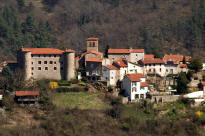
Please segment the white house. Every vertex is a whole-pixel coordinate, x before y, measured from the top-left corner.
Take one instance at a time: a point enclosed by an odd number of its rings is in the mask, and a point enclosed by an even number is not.
[[[147,83],[145,78],[143,74],[136,73],[134,74],[127,74],[124,78],[122,82],[122,89],[125,90],[125,95],[128,96],[128,97],[130,101],[135,101],[141,99],[145,99],[147,96],[147,94],[149,91],[148,87],[148,83]]]
[[[205,63],[203,63],[202,66],[203,66],[202,69],[203,70],[205,71]]]
[[[3,98],[3,93],[4,92],[0,91],[0,100],[4,99]]]
[[[117,60],[113,62],[113,65],[117,67],[118,69],[119,67],[120,73],[119,71],[120,77],[119,79],[122,80],[126,74],[139,73],[143,73],[143,67],[136,63],[131,62],[126,60]]]
[[[105,65],[107,66],[102,66],[102,75],[101,79],[105,81],[107,81],[107,85],[114,86],[116,86],[116,84],[119,79],[119,71],[120,69],[112,65]]]

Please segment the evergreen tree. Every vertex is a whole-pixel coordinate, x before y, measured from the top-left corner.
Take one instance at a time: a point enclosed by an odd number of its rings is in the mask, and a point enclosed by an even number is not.
[[[189,82],[187,78],[185,73],[183,72],[181,72],[178,77],[177,80],[177,93],[182,94],[187,93],[188,92],[187,87],[188,89],[187,85]]]
[[[202,70],[203,65],[202,67],[202,61],[198,58],[194,58],[192,59],[191,60],[191,61],[189,65],[188,66],[190,69],[196,71],[194,72],[198,72],[201,68]]]

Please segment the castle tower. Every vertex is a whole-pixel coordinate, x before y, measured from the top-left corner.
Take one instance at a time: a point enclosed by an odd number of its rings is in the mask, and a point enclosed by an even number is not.
[[[91,50],[99,52],[98,51],[98,42],[99,38],[88,38],[87,41],[87,51],[91,51]]]
[[[65,79],[69,81],[70,80],[74,78],[75,78],[75,58],[74,60],[75,56],[75,51],[73,50],[68,49],[70,50],[66,50],[64,54],[65,56],[64,55],[65,59]]]
[[[25,80],[29,80],[31,77],[31,52],[29,51],[25,51],[21,53],[23,53],[24,67],[25,76],[24,74],[24,76]]]

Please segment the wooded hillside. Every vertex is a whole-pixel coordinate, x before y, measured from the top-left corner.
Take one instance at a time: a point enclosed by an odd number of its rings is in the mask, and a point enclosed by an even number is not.
[[[92,36],[100,38],[100,50],[103,51],[108,44],[111,48],[145,48],[147,53],[151,53],[155,51],[162,53],[181,53],[187,55],[205,57],[205,40],[203,39],[205,30],[205,0],[125,0],[53,0],[34,0],[0,0],[0,60],[10,59],[15,59],[16,50],[22,46],[27,47],[46,47],[69,48],[81,50],[85,49],[85,39]]]

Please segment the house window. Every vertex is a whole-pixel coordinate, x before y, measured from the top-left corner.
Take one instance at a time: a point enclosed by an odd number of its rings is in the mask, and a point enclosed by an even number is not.
[[[152,70],[155,72],[155,69]]]
[[[60,63],[63,65],[63,62]]]
[[[113,77],[110,78],[113,79]]]
[[[151,72],[151,69],[149,69],[149,72]]]
[[[144,99],[144,94],[140,94],[140,98],[143,99]]]
[[[136,88],[134,86],[132,89],[132,92],[136,92]]]
[[[89,46],[92,47],[92,43],[90,41]]]
[[[93,47],[95,47],[95,42],[93,42]]]
[[[168,69],[166,69],[166,72],[168,72]]]
[[[132,86],[136,86],[136,82],[134,82],[133,81]]]
[[[173,69],[172,70],[171,68],[170,73],[173,74]]]
[[[41,64],[41,61],[38,61],[38,64]]]
[[[61,70],[63,70],[63,67],[61,67]]]
[[[160,67],[160,71],[161,73],[161,69]]]
[[[54,70],[57,70],[57,67],[54,67]]]
[[[151,64],[148,65],[151,66]]]
[[[33,73],[30,74],[33,75]]]
[[[30,68],[33,70],[34,70],[34,67]]]
[[[56,57],[56,55],[53,56]]]
[[[37,56],[40,57],[40,55]]]
[[[33,62],[30,63],[33,64]]]
[[[50,61],[50,64],[53,64],[53,61]]]
[[[48,70],[48,67],[45,67],[45,70]]]
[[[47,61],[44,61],[44,64],[47,64]]]
[[[135,94],[135,99],[139,99],[139,94]]]
[[[133,70],[130,70],[130,72],[133,72]]]
[[[54,61],[54,64],[56,64],[56,61]]]
[[[38,67],[38,70],[41,70],[41,67]]]

